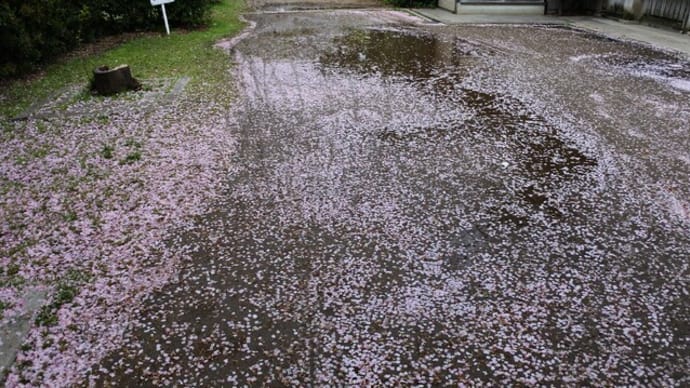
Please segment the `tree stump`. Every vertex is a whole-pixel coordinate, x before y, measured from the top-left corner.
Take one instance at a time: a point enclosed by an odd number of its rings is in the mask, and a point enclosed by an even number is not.
[[[134,78],[132,77],[130,67],[127,65],[121,65],[111,69],[107,66],[101,66],[93,70],[94,80],[92,87],[98,94],[106,96],[112,95],[127,90],[138,90],[141,86],[139,82]]]

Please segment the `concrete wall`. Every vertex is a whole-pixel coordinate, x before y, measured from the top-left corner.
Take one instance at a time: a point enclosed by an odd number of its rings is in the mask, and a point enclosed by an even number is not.
[[[645,4],[643,0],[625,0],[624,7],[623,6],[624,12],[624,16],[630,18],[638,20],[641,19],[644,14],[645,8]]]
[[[491,14],[514,15],[543,15],[544,11],[544,4],[530,5],[532,4],[521,5],[476,4],[463,4],[461,3],[457,5],[457,14]]]
[[[601,11],[606,0],[549,0],[548,3],[547,13],[552,14],[556,14],[560,12],[567,14],[595,14]],[[619,1],[617,0],[611,0],[614,1]],[[626,1],[624,0],[618,0],[621,1]]]
[[[452,12],[455,12],[456,0],[438,0],[438,7]]]

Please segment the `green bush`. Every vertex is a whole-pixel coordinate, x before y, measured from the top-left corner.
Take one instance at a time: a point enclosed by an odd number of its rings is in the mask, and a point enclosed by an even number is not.
[[[15,77],[36,70],[39,66],[72,49],[81,43],[91,41],[99,37],[128,31],[159,30],[163,28],[160,7],[152,7],[147,0],[87,0],[83,1],[67,0],[3,0],[0,4],[0,50],[3,54],[0,60],[0,79]],[[202,26],[208,21],[210,6],[215,0],[178,0],[165,6],[172,26],[191,28]]]

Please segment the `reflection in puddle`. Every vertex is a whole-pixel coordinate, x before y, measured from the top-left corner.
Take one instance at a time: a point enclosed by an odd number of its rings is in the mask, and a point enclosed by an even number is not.
[[[386,77],[402,77],[417,81],[429,78],[433,76],[442,74],[444,70],[452,71],[463,62],[463,57],[470,56],[477,56],[480,51],[479,47],[457,38],[453,41],[443,41],[431,33],[419,30],[391,29],[357,29],[334,40],[332,49],[321,56],[320,62],[325,68],[338,71],[351,70],[366,75],[378,75]]]
[[[539,213],[552,217],[560,217],[561,213],[555,204],[546,204],[551,192],[561,190],[567,181],[591,172],[597,166],[597,162],[560,138],[557,129],[552,127],[542,118],[530,112],[529,108],[514,98],[461,87],[462,79],[472,68],[472,60],[480,50],[480,45],[473,45],[468,41],[443,41],[431,33],[406,30],[369,30],[356,30],[336,39],[333,46],[337,48],[321,56],[320,63],[331,71],[345,73],[354,72],[364,76],[377,77],[414,86],[422,95],[431,93],[434,97],[457,102],[453,108],[466,113],[466,119],[434,120],[432,125],[389,124],[374,133],[379,140],[396,148],[397,152],[404,152],[405,148],[427,147],[441,143],[449,147],[463,143],[469,137],[478,139],[488,147],[499,142],[512,161],[511,175],[518,176],[525,186],[513,189],[513,194],[493,205],[489,211],[495,218],[491,222],[521,228],[528,224],[531,214]]]

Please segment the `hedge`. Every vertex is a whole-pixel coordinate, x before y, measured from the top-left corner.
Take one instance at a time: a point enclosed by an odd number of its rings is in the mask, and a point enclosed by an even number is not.
[[[3,0],[0,5],[0,80],[20,76],[33,71],[44,64],[84,42],[88,42],[102,36],[130,31],[157,30],[162,29],[162,18],[160,14],[160,7],[151,7],[149,0]],[[191,28],[201,26],[208,21],[211,3],[218,0],[178,0],[165,6],[171,26]]]

